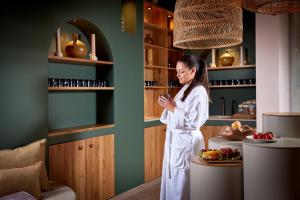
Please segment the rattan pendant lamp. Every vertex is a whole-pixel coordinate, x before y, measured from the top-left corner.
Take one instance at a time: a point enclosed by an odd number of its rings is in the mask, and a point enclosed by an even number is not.
[[[242,43],[243,32],[242,17],[242,0],[177,0],[175,5],[174,20],[174,35],[173,46],[184,49],[208,49],[219,48],[237,45]]]
[[[266,14],[277,15],[284,13],[287,13],[300,12],[300,0],[244,0],[243,5],[244,8],[250,11],[255,12]]]

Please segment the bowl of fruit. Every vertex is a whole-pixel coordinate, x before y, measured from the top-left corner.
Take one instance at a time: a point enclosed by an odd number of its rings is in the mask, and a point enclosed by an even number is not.
[[[207,149],[209,150],[202,149],[200,153],[199,154],[200,158],[208,163],[215,163],[234,162],[242,162],[242,158],[239,151],[237,149],[227,148],[221,148],[219,149]]]
[[[238,121],[236,121],[232,123],[231,126],[225,126],[221,128],[220,133],[221,136],[226,139],[234,141],[241,141],[245,139],[248,135],[251,135],[256,132],[256,130],[248,125],[240,125],[242,124]]]

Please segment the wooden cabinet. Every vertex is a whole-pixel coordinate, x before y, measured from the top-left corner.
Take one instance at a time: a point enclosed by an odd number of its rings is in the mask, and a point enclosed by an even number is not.
[[[114,134],[102,136],[81,140],[49,146],[49,175],[51,179],[71,187],[76,193],[78,200],[98,200],[107,199],[115,195],[115,178],[114,171],[115,173],[114,158]]]
[[[144,177],[146,182],[161,176],[162,172],[162,165],[164,150],[165,134],[166,130],[166,126],[164,125],[159,125],[161,126],[157,126],[146,128],[145,127],[144,138],[144,163],[145,169],[144,173],[145,173]]]
[[[157,120],[160,116],[163,109],[156,103],[160,94],[165,94],[169,93],[173,98],[180,89],[176,74],[176,63],[183,51],[172,46],[173,30],[173,13],[148,2],[144,1],[144,38],[148,38],[144,42],[144,79],[145,83],[144,90],[144,120]]]

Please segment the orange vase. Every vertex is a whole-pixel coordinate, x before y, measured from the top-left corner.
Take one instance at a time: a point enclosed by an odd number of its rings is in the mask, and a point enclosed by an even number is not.
[[[68,43],[65,48],[66,55],[69,57],[78,58],[85,58],[87,53],[87,49],[85,44],[79,40],[78,39],[78,34],[74,33],[71,35],[73,36],[73,40]]]

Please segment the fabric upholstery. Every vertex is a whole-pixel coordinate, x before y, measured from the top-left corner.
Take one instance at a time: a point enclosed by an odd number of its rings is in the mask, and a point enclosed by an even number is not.
[[[0,200],[36,200],[36,198],[30,194],[24,191],[20,191],[22,192],[19,192],[8,195],[1,197],[0,196]]]
[[[0,197],[21,191],[24,191],[29,193],[38,199],[40,196],[41,191],[40,188],[40,175],[42,163],[41,161],[37,163],[29,166],[17,168],[5,169],[0,169]]]
[[[40,175],[40,180],[41,190],[46,192],[49,188],[48,178],[46,169],[45,164],[46,139],[42,139],[35,142],[29,144],[25,146],[21,147],[11,150],[10,149],[0,150],[0,169],[2,169],[17,168],[26,166],[31,165],[39,161],[43,162],[42,163],[42,167]]]
[[[44,192],[41,195],[42,199],[45,200],[56,200],[60,199],[65,200],[76,200],[76,195],[74,191],[70,188],[66,186],[59,183],[50,181],[49,183],[50,185],[50,191]]]

